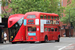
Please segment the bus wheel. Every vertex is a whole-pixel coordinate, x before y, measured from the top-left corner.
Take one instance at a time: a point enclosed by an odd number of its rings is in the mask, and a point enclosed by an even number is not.
[[[57,41],[56,39],[55,42],[60,42],[60,38],[59,36]]]
[[[45,42],[49,41],[48,40],[48,37],[46,35],[45,37]]]
[[[12,42],[12,44],[16,44],[16,42]]]

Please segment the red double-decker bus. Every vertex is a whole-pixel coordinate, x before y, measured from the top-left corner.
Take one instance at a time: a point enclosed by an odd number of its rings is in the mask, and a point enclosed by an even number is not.
[[[9,16],[8,20],[8,24],[9,34],[9,41],[13,43],[20,42],[21,41],[25,41],[26,37],[25,39],[25,26],[23,25],[24,15],[25,14],[16,14]]]
[[[25,14],[24,21],[24,26],[26,26],[26,41],[30,42],[34,42],[38,41],[41,42],[39,41],[44,42],[46,42],[50,40],[54,40],[58,42],[59,42],[60,38],[60,33],[59,29],[60,25],[59,16],[57,14],[51,13],[35,12],[29,12]]]

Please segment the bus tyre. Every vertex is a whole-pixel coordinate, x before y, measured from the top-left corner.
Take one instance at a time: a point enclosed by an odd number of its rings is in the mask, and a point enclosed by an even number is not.
[[[48,37],[46,35],[45,40],[46,43],[48,41]]]
[[[55,42],[60,42],[60,38],[59,36],[57,41],[56,39]]]

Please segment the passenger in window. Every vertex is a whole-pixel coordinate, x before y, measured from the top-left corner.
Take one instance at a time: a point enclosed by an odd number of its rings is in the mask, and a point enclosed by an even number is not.
[[[29,28],[28,31],[31,31],[33,29]]]

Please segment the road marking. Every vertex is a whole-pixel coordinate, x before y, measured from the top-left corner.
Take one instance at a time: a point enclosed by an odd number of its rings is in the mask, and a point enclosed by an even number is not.
[[[68,47],[71,47],[69,46],[74,44],[70,44],[68,45],[63,47],[57,50],[60,50],[64,49]]]
[[[57,50],[61,50],[67,47],[65,46],[63,47]]]

